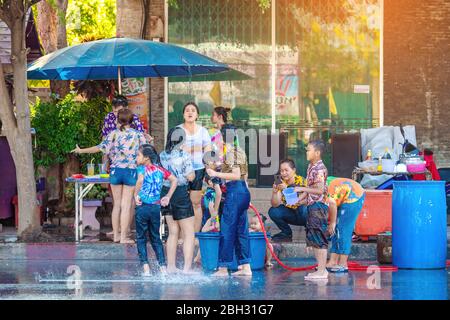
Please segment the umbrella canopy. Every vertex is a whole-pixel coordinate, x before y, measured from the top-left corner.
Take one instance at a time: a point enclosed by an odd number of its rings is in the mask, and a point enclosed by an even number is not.
[[[217,73],[202,75],[195,75],[191,77],[187,76],[175,76],[169,78],[169,82],[192,82],[215,81],[240,81],[253,79],[254,78],[242,72],[230,68],[228,71]]]
[[[113,38],[89,42],[61,49],[40,58],[29,65],[28,70],[28,79],[71,80],[102,80],[122,78],[154,77],[189,76],[200,74],[216,73],[230,70],[227,65],[188,49],[170,44],[139,39],[123,38]]]

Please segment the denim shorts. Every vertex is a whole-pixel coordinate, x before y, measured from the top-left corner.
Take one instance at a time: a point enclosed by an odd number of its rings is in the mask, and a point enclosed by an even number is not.
[[[110,184],[113,185],[120,185],[135,186],[137,181],[137,173],[136,169],[122,168],[111,168],[110,173]]]
[[[162,215],[171,215],[175,221],[180,220],[195,216],[194,213],[191,201],[189,195],[188,190],[188,186],[178,186],[172,196],[170,202],[169,206],[161,207],[161,211]],[[168,194],[169,188],[163,187],[161,191],[161,198]]]

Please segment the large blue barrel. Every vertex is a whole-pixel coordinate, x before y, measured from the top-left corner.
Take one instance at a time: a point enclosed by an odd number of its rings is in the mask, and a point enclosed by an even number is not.
[[[394,181],[392,204],[392,250],[393,264],[399,268],[410,269],[441,269],[446,267],[447,245],[447,222],[445,188],[445,182],[441,181]]]

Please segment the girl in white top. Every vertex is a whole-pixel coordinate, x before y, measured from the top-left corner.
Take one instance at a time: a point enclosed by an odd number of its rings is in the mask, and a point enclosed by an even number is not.
[[[202,194],[201,192],[205,173],[205,167],[203,163],[203,159],[204,155],[212,150],[211,145],[211,139],[207,129],[197,124],[196,122],[199,116],[199,108],[194,102],[190,102],[185,105],[183,109],[184,123],[178,126],[183,128],[186,134],[186,142],[182,148],[191,155],[192,162],[195,173],[195,179],[189,183],[190,195],[194,211],[195,219],[195,232],[199,232],[201,228],[202,214],[201,202]]]

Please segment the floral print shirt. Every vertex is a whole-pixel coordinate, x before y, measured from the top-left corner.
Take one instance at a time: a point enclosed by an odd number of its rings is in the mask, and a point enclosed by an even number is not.
[[[123,131],[117,129],[108,134],[108,136],[97,146],[103,153],[108,154],[111,164],[111,168],[124,168],[135,169],[136,167],[137,154],[140,146],[147,143],[143,133],[137,131],[137,130],[129,128]]]
[[[328,173],[327,169],[324,164],[322,160],[320,160],[314,164],[309,164],[307,171],[307,184],[309,188],[314,188],[319,189],[323,191],[321,195],[313,194],[308,194],[307,201],[308,206],[313,204],[317,202],[321,202],[327,205],[327,196],[328,190],[326,182],[327,181]]]
[[[331,182],[328,188],[328,197],[334,199],[338,208],[340,206],[343,204],[349,204],[357,202],[364,194],[364,190],[361,185],[354,181],[349,179],[343,178],[337,178]]]
[[[141,189],[138,194],[142,202],[146,204],[160,204],[160,198],[161,190],[163,183],[163,181],[168,179],[172,175],[169,171],[159,166],[153,165],[149,165],[145,166],[138,166],[137,171],[138,175],[142,175],[144,178]]]
[[[108,134],[117,129],[117,118],[114,112],[109,112],[104,119],[104,122],[102,130],[102,137],[104,137],[108,136]],[[144,129],[142,124],[136,114],[134,114],[133,117],[133,121],[130,127],[140,132],[144,133]]]

